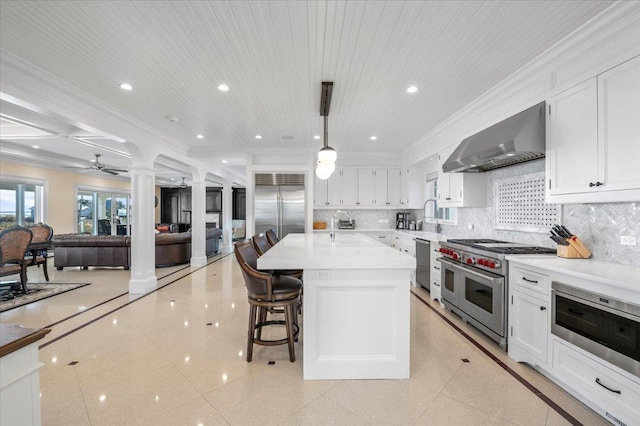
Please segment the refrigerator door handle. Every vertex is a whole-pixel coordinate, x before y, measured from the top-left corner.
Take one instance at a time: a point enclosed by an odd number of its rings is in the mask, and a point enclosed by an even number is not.
[[[278,200],[277,217],[277,225],[278,229],[276,230],[278,238],[282,239],[283,216],[283,203],[282,190],[279,186],[278,188],[277,195]]]

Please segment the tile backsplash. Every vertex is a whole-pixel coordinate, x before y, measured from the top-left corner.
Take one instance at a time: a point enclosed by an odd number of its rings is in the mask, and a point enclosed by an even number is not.
[[[620,236],[632,236],[640,238],[640,200],[636,202],[621,203],[567,204],[561,206],[561,214],[562,222],[567,228],[580,237],[596,259],[640,266],[640,245],[632,246],[620,245]],[[442,225],[442,235],[452,238],[488,238],[555,248],[555,243],[549,239],[549,233],[540,233],[495,229],[494,185],[497,180],[544,171],[544,159],[487,172],[487,207],[477,208],[458,208],[458,225]],[[395,228],[395,211],[387,210],[353,210],[348,212],[356,221],[356,228],[380,229],[387,228]],[[314,210],[314,220],[329,220],[336,210]],[[409,210],[414,220],[421,219],[423,210]],[[423,230],[434,232],[435,224],[425,224]],[[380,219],[388,221],[380,224]]]

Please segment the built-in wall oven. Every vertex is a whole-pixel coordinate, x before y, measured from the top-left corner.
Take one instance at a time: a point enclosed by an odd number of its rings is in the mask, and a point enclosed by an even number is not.
[[[640,305],[618,300],[602,294],[598,294],[559,282],[552,282],[552,317],[551,332],[558,337],[575,345],[607,361],[640,378]]]
[[[508,269],[506,255],[555,253],[554,249],[493,240],[471,240],[451,239],[441,243],[441,296],[446,309],[450,310],[497,342],[502,348],[506,349],[507,341],[507,302]]]

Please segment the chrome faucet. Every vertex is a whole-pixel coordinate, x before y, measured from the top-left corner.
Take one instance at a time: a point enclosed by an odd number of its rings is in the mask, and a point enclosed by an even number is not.
[[[427,217],[426,214],[426,207],[429,202],[433,202],[434,206],[437,199],[433,198],[431,199],[427,199],[424,204],[423,208],[424,212],[423,213],[423,219],[435,219],[436,223],[436,225],[435,229],[436,233],[440,233],[442,230],[441,226],[438,222],[438,215],[432,216]]]
[[[340,213],[344,214],[348,219],[350,223],[352,222],[352,218],[350,216],[346,211],[342,210],[337,210],[331,218],[330,221],[330,238],[332,242],[335,242],[335,231],[334,227],[336,225],[334,224],[336,216]]]

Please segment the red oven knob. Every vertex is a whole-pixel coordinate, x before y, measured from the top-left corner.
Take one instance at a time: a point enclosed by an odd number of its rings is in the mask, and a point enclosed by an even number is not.
[[[496,266],[495,262],[489,262],[489,265],[488,266],[493,269],[497,268],[496,267]]]
[[[478,265],[480,265],[484,266],[485,264],[485,260],[481,258],[481,260],[480,258],[477,262]]]
[[[454,260],[458,260],[459,257],[457,253],[453,253],[452,256]]]
[[[439,252],[442,253],[444,253],[446,249],[441,247],[440,249],[439,247]]]
[[[470,265],[474,265],[476,262],[474,258],[467,258],[466,263]]]

